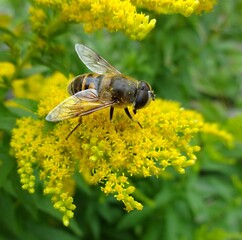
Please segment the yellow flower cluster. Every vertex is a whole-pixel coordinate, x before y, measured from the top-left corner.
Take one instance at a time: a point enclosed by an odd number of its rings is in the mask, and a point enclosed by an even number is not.
[[[43,9],[35,7],[30,7],[29,10],[30,17],[29,17],[31,24],[32,22],[32,27],[34,31],[39,32],[43,31],[44,26],[43,25],[43,24],[47,17],[46,14]]]
[[[79,171],[90,184],[100,184],[103,193],[114,195],[116,199],[123,202],[127,211],[135,209],[142,210],[142,204],[134,199],[132,195],[136,190],[131,181],[132,176],[146,177],[153,176],[159,177],[167,167],[172,167],[182,174],[185,172],[185,168],[194,164],[196,160],[196,152],[200,150],[199,146],[191,144],[191,139],[203,130],[204,124],[202,117],[196,112],[182,109],[178,103],[158,99],[148,107],[139,111],[134,117],[142,124],[143,130],[136,123],[129,120],[122,109],[115,109],[114,119],[109,122],[109,109],[102,110],[82,118],[82,124],[66,141],[66,136],[77,123],[79,119],[71,119],[55,124],[46,122],[44,118],[50,110],[67,97],[65,89],[68,80],[61,74],[57,73],[47,80],[46,85],[42,87],[42,99],[39,104],[38,115],[40,119],[24,118],[17,120],[17,126],[13,131],[11,145],[18,163],[18,170],[23,188],[33,194],[36,175],[33,173],[38,169],[40,178],[44,183],[44,194],[51,194],[54,207],[63,213],[63,223],[67,226],[75,208],[72,196],[75,185],[73,178],[74,172]],[[218,135],[219,129],[213,128],[212,132]]]
[[[137,6],[140,7],[146,8],[150,10],[154,11],[160,14],[173,14],[178,13],[183,15],[187,17],[193,14],[200,14],[204,11],[208,12],[212,10],[214,6],[217,2],[217,0],[152,0],[148,1],[138,0],[132,0],[132,3]]]
[[[106,27],[110,31],[122,31],[130,37],[130,38],[140,40],[144,38],[155,26],[155,19],[149,20],[149,16],[141,13],[137,13],[136,7],[128,0],[119,1],[115,0],[93,0],[95,1],[87,0],[65,0],[61,1],[55,0],[36,0],[35,2],[41,5],[47,6],[52,8],[56,8],[60,12],[61,18],[64,22],[76,22],[84,24],[84,30],[87,32],[92,32]],[[34,12],[31,12],[33,18]]]
[[[4,77],[8,77],[8,78],[12,77],[15,71],[15,67],[12,63],[8,62],[0,62],[0,78]]]
[[[205,123],[203,126],[203,132],[209,134],[216,136],[223,140],[227,145],[231,147],[233,144],[233,140],[234,140],[232,136],[232,135],[227,132],[223,130],[220,130],[218,126],[219,125],[212,123],[214,124]]]
[[[6,87],[6,85],[8,85],[16,70],[15,66],[11,63],[9,62],[0,62],[0,87]]]
[[[149,20],[149,16],[142,13],[137,13],[137,8],[140,7],[145,8],[160,13],[166,14],[179,13],[189,17],[192,14],[199,14],[203,11],[211,11],[217,1],[213,0],[150,0],[146,1],[142,0],[62,0],[64,1],[56,0],[35,0],[36,3],[43,6],[47,6],[55,9],[60,12],[61,17],[63,21],[67,22],[71,21],[85,24],[83,29],[87,32],[92,32],[106,27],[110,31],[122,31],[132,39],[141,40],[155,27],[156,20],[154,19]],[[43,13],[35,8],[36,10],[36,15],[43,19]],[[32,19],[36,19],[34,11],[31,9]],[[38,23],[39,22],[31,21],[36,24],[35,28],[39,28]]]
[[[41,98],[40,91],[41,88],[45,82],[45,80],[42,75],[38,74],[36,74],[29,77],[22,79],[15,79],[12,83],[12,87],[14,92],[14,96],[17,97],[21,98],[25,98],[29,99],[38,100]]]

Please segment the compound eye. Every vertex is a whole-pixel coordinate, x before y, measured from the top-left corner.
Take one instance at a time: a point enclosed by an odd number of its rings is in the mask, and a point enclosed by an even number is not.
[[[137,96],[134,103],[134,109],[138,109],[142,108],[146,106],[150,103],[151,99],[155,100],[154,99],[154,97],[155,97],[152,90],[151,89],[150,85],[144,81],[141,81],[138,89]]]
[[[151,88],[149,84],[143,81],[141,81],[140,90],[144,90],[148,91],[152,89]]]
[[[138,94],[136,99],[134,108],[137,109],[139,109],[145,107],[149,102],[149,95],[147,90],[140,90]]]

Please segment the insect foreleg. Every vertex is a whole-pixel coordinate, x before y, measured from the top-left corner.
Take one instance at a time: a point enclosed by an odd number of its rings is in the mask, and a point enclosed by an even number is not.
[[[75,130],[80,126],[82,122],[82,118],[80,117],[79,119],[79,123],[74,127],[68,135],[67,134],[66,140],[68,140],[68,139]]]
[[[114,109],[112,106],[110,109],[110,122],[112,120]]]
[[[129,108],[126,108],[124,109],[126,114],[132,121],[137,122],[139,126],[143,129],[142,125],[137,121],[134,120],[131,115],[128,109]]]

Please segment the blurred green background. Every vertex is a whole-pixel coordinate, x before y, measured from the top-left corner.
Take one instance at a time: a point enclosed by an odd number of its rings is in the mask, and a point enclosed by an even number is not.
[[[77,207],[74,218],[68,228],[62,225],[61,216],[52,206],[49,198],[43,195],[40,182],[33,196],[21,189],[15,160],[10,153],[11,130],[15,125],[15,119],[26,115],[26,111],[13,111],[4,105],[4,101],[12,97],[11,90],[12,86],[10,81],[5,80],[0,89],[0,224],[0,239],[44,239],[72,240],[79,239],[97,239],[188,240],[192,239],[201,240],[242,239],[242,89],[242,20],[241,15],[242,1],[219,1],[213,12],[188,18],[178,15],[157,15],[149,11],[150,17],[158,19],[155,29],[141,42],[132,41],[121,33],[110,33],[105,30],[86,35],[79,24],[68,24],[54,25],[46,38],[41,31],[32,31],[28,15],[28,8],[32,1],[1,0],[0,9],[0,62],[9,61],[19,66],[14,78],[25,78],[37,73],[47,76],[58,70],[68,77],[70,73],[77,75],[88,71],[74,53],[74,43],[81,42],[92,48],[123,73],[147,81],[152,85],[157,97],[179,101],[184,107],[194,109],[202,113],[207,122],[216,122],[233,134],[235,139],[235,147],[230,149],[210,138],[197,138],[203,150],[198,153],[198,160],[194,167],[187,170],[186,175],[179,175],[170,171],[162,178],[133,179],[138,189],[136,198],[145,205],[142,211],[125,212],[122,205],[112,197],[107,197],[101,192],[99,186],[88,186],[79,175],[76,176],[77,188],[74,198]],[[23,70],[19,62],[24,59],[31,67]],[[55,12],[47,10],[50,24],[55,17]],[[39,38],[45,43],[41,49],[36,43]]]

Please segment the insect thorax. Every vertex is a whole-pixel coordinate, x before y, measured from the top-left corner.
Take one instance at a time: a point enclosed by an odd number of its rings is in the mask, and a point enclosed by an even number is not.
[[[113,76],[111,79],[110,84],[110,88],[112,93],[112,97],[114,100],[117,99],[119,103],[120,106],[124,105],[129,105],[133,103],[135,99],[137,92],[137,87],[138,81],[128,77],[121,75],[119,76]]]

